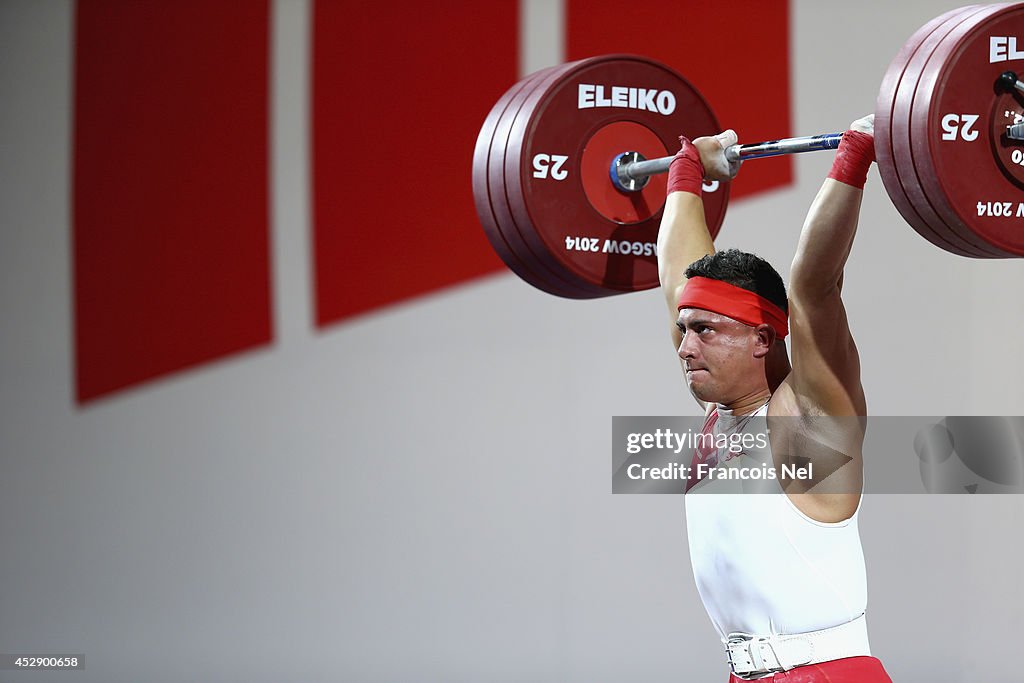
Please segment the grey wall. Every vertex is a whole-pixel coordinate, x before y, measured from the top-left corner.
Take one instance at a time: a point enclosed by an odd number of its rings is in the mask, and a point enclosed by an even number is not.
[[[0,672],[0,681],[514,681],[725,680],[718,641],[696,595],[687,555],[682,503],[678,497],[610,496],[608,445],[611,415],[693,413],[665,332],[661,300],[654,291],[581,304],[544,296],[504,273],[314,333],[309,318],[306,88],[307,2],[275,1],[273,174],[276,343],[271,347],[178,375],[78,409],[72,403],[69,225],[69,144],[72,5],[58,0],[0,2],[0,620],[0,652],[82,652],[87,670],[50,675]],[[846,282],[846,303],[863,359],[864,381],[873,414],[1024,414],[1021,315],[1014,298],[1024,281],[1021,262],[975,262],[938,251],[903,224],[873,171]],[[1018,497],[873,496],[863,502],[862,531],[869,569],[869,614],[874,648],[897,680],[982,680],[1002,673],[991,636],[1021,632],[1021,546],[1017,523],[1024,506]],[[879,81],[891,57],[916,28],[957,2],[793,2],[792,5],[794,129],[802,134],[833,130],[873,109]],[[784,266],[792,257],[802,217],[831,161],[823,154],[796,158],[796,186],[731,205],[720,245],[742,246]],[[561,54],[552,36],[536,29],[525,38],[524,69],[538,68]],[[723,49],[742,50],[743,20],[721,5]],[[532,0],[524,5],[527,26],[544,26],[559,5]]]

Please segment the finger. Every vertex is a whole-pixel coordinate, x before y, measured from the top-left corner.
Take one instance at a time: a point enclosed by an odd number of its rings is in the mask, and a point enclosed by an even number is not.
[[[728,129],[714,136],[722,146],[724,149],[736,144],[738,141],[738,137],[735,131],[731,129]]]
[[[869,115],[858,119],[850,124],[850,130],[854,130],[860,132],[873,135],[874,114]]]

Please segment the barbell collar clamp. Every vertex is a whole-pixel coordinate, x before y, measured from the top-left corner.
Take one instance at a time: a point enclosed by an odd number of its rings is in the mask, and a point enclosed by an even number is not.
[[[1008,91],[1015,89],[1024,93],[1024,82],[1019,81],[1017,74],[1012,71],[1006,71],[1001,74],[998,80],[999,83]]]

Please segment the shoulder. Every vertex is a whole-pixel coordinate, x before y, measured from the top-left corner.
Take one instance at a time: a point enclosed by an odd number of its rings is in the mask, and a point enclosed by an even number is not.
[[[829,408],[816,402],[809,396],[800,394],[794,389],[792,373],[780,383],[770,399],[768,417],[790,417],[867,416],[867,410],[866,400],[862,387],[851,394],[844,394],[842,401],[838,401],[836,406]]]

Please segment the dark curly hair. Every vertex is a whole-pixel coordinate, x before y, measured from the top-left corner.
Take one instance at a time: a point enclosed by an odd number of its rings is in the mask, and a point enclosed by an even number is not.
[[[758,294],[788,313],[788,301],[784,283],[780,275],[767,261],[756,255],[735,249],[728,249],[707,255],[689,265],[685,272],[685,278],[703,277],[722,281]]]

